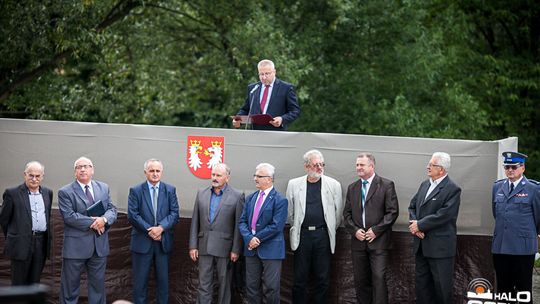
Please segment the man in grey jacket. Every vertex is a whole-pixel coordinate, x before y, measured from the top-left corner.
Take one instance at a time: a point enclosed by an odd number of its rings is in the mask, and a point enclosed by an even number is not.
[[[236,262],[242,249],[241,237],[238,228],[238,220],[241,215],[244,202],[244,194],[227,184],[230,178],[230,168],[225,164],[221,163],[214,166],[211,174],[212,186],[199,190],[197,194],[192,217],[189,246],[189,255],[194,262],[198,261],[199,275],[199,285],[197,303],[212,303],[214,268],[217,272],[219,287],[218,303],[229,304],[231,300],[232,263]]]

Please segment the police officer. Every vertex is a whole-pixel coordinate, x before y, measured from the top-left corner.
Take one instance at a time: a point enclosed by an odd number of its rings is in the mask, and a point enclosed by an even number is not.
[[[492,192],[492,208],[495,221],[495,225],[492,248],[493,260],[496,273],[498,293],[510,293],[514,299],[517,292],[532,291],[532,274],[536,252],[538,251],[537,236],[540,232],[540,191],[539,183],[528,179],[524,176],[526,155],[516,152],[504,152],[502,156],[506,179],[502,179],[495,182]]]

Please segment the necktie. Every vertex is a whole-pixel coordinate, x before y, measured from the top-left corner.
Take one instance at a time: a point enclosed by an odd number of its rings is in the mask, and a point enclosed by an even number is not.
[[[261,114],[264,114],[264,110],[266,105],[269,89],[270,85],[265,85],[265,87],[261,101],[260,105],[261,107]]]
[[[85,193],[89,202],[89,205],[93,205],[94,201],[94,200],[91,193],[89,189],[89,186],[87,185],[85,185]]]
[[[368,182],[367,180],[363,180],[362,183],[361,199],[362,205],[362,220],[364,228],[365,228],[365,203],[366,191]]]
[[[512,183],[510,183],[510,194],[514,189],[514,184]]]
[[[158,198],[157,187],[155,186],[152,187],[153,191],[152,204],[154,215],[154,225],[157,225],[157,206]]]
[[[252,215],[251,227],[253,231],[256,231],[256,223],[258,219],[260,210],[263,202],[264,200],[264,195],[265,195],[264,191],[260,191],[260,194],[256,203],[254,210],[253,217]]]

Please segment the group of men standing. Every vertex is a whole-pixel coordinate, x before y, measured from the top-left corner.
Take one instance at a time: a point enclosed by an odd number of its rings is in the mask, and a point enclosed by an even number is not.
[[[325,164],[322,152],[312,149],[302,156],[306,175],[289,180],[285,196],[274,188],[275,167],[264,162],[256,166],[253,178],[257,191],[247,196],[230,186],[231,169],[224,163],[213,166],[210,186],[197,192],[192,218],[189,243],[189,257],[198,264],[199,280],[197,303],[212,303],[215,282],[219,285],[218,303],[231,303],[232,264],[244,255],[247,301],[253,303],[279,303],[281,267],[285,256],[285,239],[283,233],[286,222],[290,223],[290,241],[294,256],[293,303],[328,303],[332,255],[336,246],[336,231],[343,217],[345,227],[351,236],[351,251],[357,303],[389,303],[387,286],[392,226],[400,213],[394,182],[375,173],[376,160],[372,153],[361,153],[355,158],[358,180],[349,185],[343,203],[341,183],[324,174]],[[108,230],[118,216],[107,185],[93,179],[94,165],[90,159],[82,157],[74,162],[75,181],[61,188],[58,193],[58,203],[64,222],[64,239],[60,297],[60,303],[78,303],[81,275],[85,270],[88,278],[88,303],[106,303],[105,270],[109,251]],[[454,258],[456,251],[456,224],[460,202],[461,189],[447,176],[452,162],[447,153],[435,152],[426,167],[428,178],[420,186],[409,205],[409,230],[414,239],[416,303],[452,303]],[[507,178],[496,182],[493,188],[493,213],[496,220],[492,252],[497,278],[498,292],[531,291],[532,265],[537,248],[537,236],[540,232],[540,190],[538,183],[523,177],[526,156],[516,152],[504,152],[503,161]],[[128,220],[132,224],[131,245],[133,272],[133,299],[135,303],[148,303],[147,287],[151,268],[155,269],[157,303],[168,303],[168,263],[173,245],[174,227],[179,219],[179,208],[175,187],[162,181],[163,163],[156,159],[149,159],[144,164],[145,181],[129,189],[128,206]],[[24,184],[5,190],[0,211],[0,224],[6,237],[5,253],[11,258],[12,285],[37,283],[51,247],[50,217],[53,192],[40,184],[44,176],[44,166],[33,160],[24,169]],[[87,210],[101,203],[102,214],[90,217]],[[314,277],[313,295],[308,295],[310,276]]]

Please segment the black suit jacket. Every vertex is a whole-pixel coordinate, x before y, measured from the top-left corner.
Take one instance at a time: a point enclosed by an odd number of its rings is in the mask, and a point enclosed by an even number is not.
[[[6,189],[3,195],[3,203],[0,209],[0,224],[6,238],[4,253],[11,258],[17,260],[25,260],[29,257],[31,252],[32,232],[32,218],[27,186],[23,183],[17,187]],[[44,242],[44,254],[48,259],[49,255],[51,238],[50,227],[50,218],[53,193],[51,190],[45,187],[40,187],[45,207],[47,232],[46,230],[46,242]]]
[[[276,77],[267,109],[267,114],[269,114],[273,117],[281,116],[283,120],[282,125],[277,128],[269,124],[267,125],[262,125],[254,124],[252,129],[261,130],[286,130],[289,124],[299,117],[300,113],[300,107],[297,100],[296,94],[292,85],[277,78]],[[261,89],[264,87],[260,81],[259,82],[248,85],[246,99],[242,108],[238,111],[237,115],[244,115],[261,114],[260,105],[260,99]],[[257,88],[252,94],[251,91],[257,86]],[[252,105],[252,109],[250,111],[250,105]]]
[[[414,236],[414,253],[416,254],[421,243],[423,256],[433,258],[445,258],[455,256],[457,233],[456,224],[459,210],[461,189],[447,176],[435,188],[427,198],[425,196],[430,186],[429,180],[424,181],[420,186],[416,194],[411,201],[409,208],[409,220],[417,220],[419,230],[425,233],[424,240]]]
[[[345,226],[352,236],[352,247],[358,246],[363,247],[367,246],[371,249],[387,249],[391,248],[391,236],[392,226],[395,222],[399,214],[399,206],[394,184],[391,180],[375,175],[371,185],[367,194],[365,206],[366,210],[366,227],[363,227],[362,218],[361,189],[362,185],[360,179],[349,185],[346,197],[346,202],[344,212],[344,216]],[[376,235],[374,242],[361,241],[357,240],[355,236],[356,231],[360,229],[368,230],[370,227]]]

